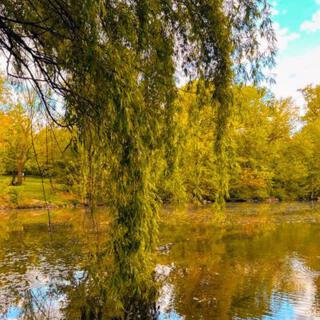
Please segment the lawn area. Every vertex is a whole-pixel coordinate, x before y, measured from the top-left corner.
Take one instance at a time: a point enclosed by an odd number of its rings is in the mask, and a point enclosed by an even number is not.
[[[7,176],[0,176],[0,209],[13,208],[28,208],[45,207],[45,201],[42,186],[42,182],[40,177],[27,177],[21,186],[10,186],[11,177]],[[72,206],[78,203],[77,195],[73,193],[65,191],[65,185],[54,183],[53,188],[47,178],[44,181],[45,192],[48,203],[51,207],[57,207]]]

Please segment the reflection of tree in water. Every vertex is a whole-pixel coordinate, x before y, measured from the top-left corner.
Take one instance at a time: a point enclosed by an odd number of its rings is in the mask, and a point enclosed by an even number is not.
[[[36,289],[29,289],[25,291],[22,295],[21,300],[21,306],[20,310],[16,310],[18,317],[25,320],[36,320],[61,319],[61,315],[59,310],[57,307],[58,300],[57,302],[54,292],[42,292],[44,291],[40,288]]]
[[[99,238],[96,238],[95,247],[90,249],[87,264],[81,280],[74,279],[71,285],[66,286],[65,291],[68,301],[65,311],[65,318],[71,319],[154,319],[156,314],[156,306],[155,302],[157,293],[156,286],[153,279],[153,266],[151,262],[151,254],[140,245],[136,233],[133,235],[129,232],[113,234],[103,246],[99,245]],[[93,214],[94,224],[95,230],[99,231],[99,222]]]
[[[129,255],[123,256],[119,256],[108,254],[104,251],[91,255],[88,261],[89,263],[81,278],[77,278],[73,277],[68,285],[62,287],[62,291],[66,296],[66,305],[64,312],[66,319],[79,319],[83,320],[96,319],[155,319],[156,315],[156,299],[157,293],[156,286],[153,280],[152,269],[149,257],[139,255],[139,260]]]
[[[13,216],[9,227],[1,220],[2,233],[0,243],[0,314],[4,314],[13,307],[18,307],[21,319],[68,319],[72,320],[101,319],[155,319],[158,305],[163,316],[190,319],[201,316],[205,319],[230,319],[230,315],[240,319],[261,318],[267,314],[277,314],[277,310],[291,304],[295,313],[305,315],[307,307],[313,315],[319,315],[319,272],[320,268],[319,225],[306,223],[274,223],[272,227],[265,222],[265,214],[235,216],[235,224],[217,228],[214,223],[208,220],[197,211],[186,216],[174,214],[166,215],[161,229],[159,253],[155,258],[146,251],[132,251],[128,235],[122,236],[117,234],[119,249],[117,255],[113,254],[113,242],[107,229],[111,227],[105,214],[101,216],[83,212],[81,217],[73,212],[58,216],[53,215],[53,226],[51,235],[42,221],[24,223],[19,217]],[[294,215],[290,214],[286,219],[291,222]],[[157,269],[152,262],[157,261]],[[163,280],[165,286],[159,287]]]
[[[64,285],[59,288],[59,292],[66,296],[65,305],[63,311],[65,319],[145,319],[154,319],[155,309],[156,287],[151,283],[144,282],[138,287],[133,281],[127,282],[123,279],[116,277],[113,273],[115,267],[108,264],[110,269],[106,270],[105,264],[100,261],[95,260],[90,266],[88,270],[84,271],[81,277],[73,277],[69,279],[69,283]]]
[[[52,233],[48,233],[45,223],[23,224],[19,231],[15,231],[8,228],[5,242],[0,241],[0,248],[4,249],[0,269],[2,275],[0,279],[3,286],[0,291],[0,302],[5,296],[6,306],[0,309],[0,314],[14,314],[16,318],[27,319],[119,319],[154,319],[156,315],[156,300],[157,292],[152,273],[153,267],[150,256],[145,252],[140,251],[133,254],[125,254],[129,243],[128,238],[121,239],[118,234],[117,241],[124,246],[119,245],[118,255],[112,254],[112,238],[106,239],[106,229],[100,226],[98,217],[89,213],[83,213],[79,223],[79,214],[75,220],[68,219],[68,223],[53,223]],[[7,221],[12,226],[12,218]],[[16,278],[9,277],[14,273]],[[13,253],[15,260],[11,259]]]

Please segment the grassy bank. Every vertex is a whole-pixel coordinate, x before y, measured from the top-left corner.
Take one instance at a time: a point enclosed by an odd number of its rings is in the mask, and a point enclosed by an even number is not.
[[[11,177],[7,176],[0,176],[0,209],[19,208],[42,208],[46,206],[46,204],[42,186],[42,182],[40,177],[26,177],[26,178],[21,186],[11,186]],[[44,185],[45,193],[49,207],[58,207],[73,206],[79,202],[76,194],[67,191],[64,185],[56,183],[54,182],[52,186],[49,179],[44,179]]]

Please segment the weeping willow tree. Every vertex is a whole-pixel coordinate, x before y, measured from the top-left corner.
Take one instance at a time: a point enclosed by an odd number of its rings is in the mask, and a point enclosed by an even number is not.
[[[231,87],[234,80],[244,81],[248,79],[261,80],[264,67],[273,64],[274,50],[274,39],[267,0],[248,0],[244,1],[222,0],[57,0],[2,0],[0,6],[0,48],[7,58],[8,74],[12,78],[29,81],[37,91],[49,115],[57,122],[54,109],[45,95],[47,87],[63,98],[65,110],[65,124],[76,127],[89,153],[96,148],[103,153],[103,161],[109,165],[112,182],[109,203],[115,219],[115,232],[113,249],[119,262],[119,275],[130,282],[141,282],[137,270],[146,268],[148,263],[142,256],[152,248],[157,231],[153,163],[160,149],[167,150],[168,163],[175,164],[169,147],[173,130],[171,126],[176,92],[176,77],[192,79],[200,78],[215,87],[212,98],[212,107],[217,108],[216,135],[214,150],[217,154],[220,180],[218,188],[217,201],[221,202],[227,194],[227,174],[225,164],[225,138],[232,101]],[[260,41],[270,44],[262,53],[259,46]]]

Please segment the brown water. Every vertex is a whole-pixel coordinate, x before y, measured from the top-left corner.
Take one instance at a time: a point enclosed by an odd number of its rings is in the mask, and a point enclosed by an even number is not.
[[[225,214],[213,214],[212,208],[165,209],[161,214],[159,247],[153,256],[155,275],[158,291],[155,307],[157,312],[152,316],[157,319],[270,319],[289,320],[320,319],[320,207],[306,204],[245,205],[229,206]],[[48,232],[46,211],[16,211],[0,212],[0,319],[116,319],[121,318],[123,305],[118,300],[117,286],[122,279],[114,280],[112,289],[108,284],[112,273],[112,264],[107,247],[109,218],[105,211],[94,215],[78,209],[52,212],[52,232]],[[102,304],[103,310],[99,315],[85,311]],[[134,319],[151,319],[142,313],[126,317]]]

